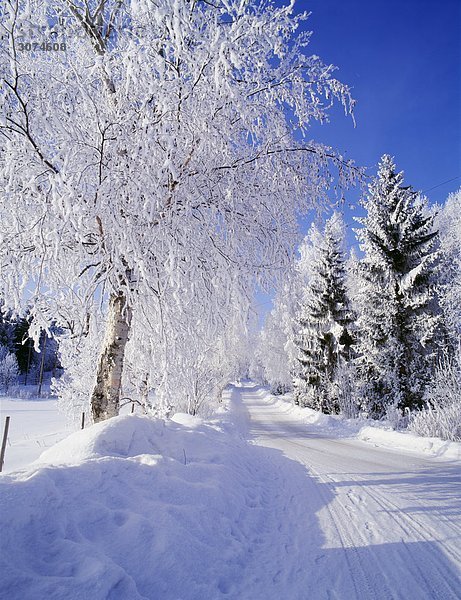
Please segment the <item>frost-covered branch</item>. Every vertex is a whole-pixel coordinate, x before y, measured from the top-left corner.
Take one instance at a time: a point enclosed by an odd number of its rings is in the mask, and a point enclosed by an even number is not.
[[[206,2],[129,0],[18,0],[5,8],[5,26],[10,33],[0,44],[0,65],[4,78],[0,91],[1,136],[0,173],[0,262],[2,266],[2,293],[18,310],[32,301],[37,307],[37,321],[46,326],[47,315],[55,314],[65,322],[83,323],[97,306],[119,308],[123,312],[111,321],[122,326],[123,316],[132,315],[132,330],[140,332],[140,321],[161,341],[160,368],[167,372],[172,356],[163,346],[167,338],[190,340],[195,326],[207,346],[212,332],[224,339],[222,328],[236,309],[246,313],[255,282],[268,286],[280,279],[293,257],[299,237],[297,219],[301,213],[328,203],[328,192],[337,175],[340,186],[353,185],[362,172],[331,149],[307,140],[311,120],[325,121],[332,101],[338,101],[350,113],[353,107],[349,89],[332,77],[332,68],[306,52],[309,35],[296,31],[307,16],[294,14],[293,5],[277,6],[263,2]],[[52,31],[57,35],[56,50],[32,48]],[[207,307],[197,325],[191,307]]]

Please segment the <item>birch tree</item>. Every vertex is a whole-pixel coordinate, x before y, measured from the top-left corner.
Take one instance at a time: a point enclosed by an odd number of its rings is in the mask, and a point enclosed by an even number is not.
[[[297,215],[324,201],[334,173],[345,187],[356,174],[354,167],[335,152],[308,139],[308,127],[311,120],[325,121],[333,101],[342,103],[347,114],[353,109],[348,87],[335,80],[332,67],[306,52],[310,34],[298,31],[308,15],[294,13],[294,5],[278,6],[268,2],[152,0],[4,0],[1,7],[0,96],[0,260],[2,271],[2,293],[10,306],[31,305],[35,339],[52,321],[76,329],[96,300],[106,307],[107,320],[91,402],[95,422],[118,414],[125,347],[138,314],[152,312],[152,319],[174,325],[176,317],[193,300],[211,307],[206,316],[212,321],[224,313],[236,290],[250,290],[253,280],[270,284],[289,261],[297,240]]]

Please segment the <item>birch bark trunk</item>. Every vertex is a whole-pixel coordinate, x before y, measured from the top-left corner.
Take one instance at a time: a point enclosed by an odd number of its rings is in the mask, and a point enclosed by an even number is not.
[[[91,399],[91,406],[94,423],[99,422],[110,418],[119,415],[121,386],[125,351],[126,344],[129,338],[132,315],[132,309],[127,305],[126,296],[122,293],[110,295],[108,317],[104,342],[99,361],[96,382]]]

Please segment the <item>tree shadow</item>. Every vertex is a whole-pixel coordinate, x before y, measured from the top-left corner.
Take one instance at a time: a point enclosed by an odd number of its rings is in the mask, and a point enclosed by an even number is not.
[[[455,462],[438,463],[436,469],[420,469],[413,473],[403,471],[387,472],[384,477],[382,472],[371,472],[360,478],[360,486],[386,487],[391,488],[403,501],[397,510],[412,513],[428,513],[433,512],[439,515],[443,513],[446,516],[461,516],[461,466]],[[357,481],[353,479],[349,480],[344,473],[345,479],[334,484],[338,488],[356,485]],[[416,496],[421,504],[413,505],[404,503],[407,495],[412,501]]]
[[[275,531],[272,539],[273,547],[279,549],[272,590],[265,585],[254,589],[241,589],[239,594],[230,597],[245,599],[253,598],[315,600],[336,598],[342,600],[375,599],[430,600],[442,598],[455,600],[461,598],[460,553],[449,557],[450,549],[443,550],[437,541],[388,541],[399,536],[398,526],[395,532],[384,531],[377,537],[381,543],[372,543],[359,531],[354,532],[348,522],[347,510],[334,510],[333,506],[342,500],[336,489],[372,485],[396,486],[396,495],[423,490],[423,503],[428,502],[426,507],[405,507],[405,511],[414,512],[435,510],[446,515],[459,515],[461,511],[461,482],[459,464],[441,464],[435,472],[428,469],[413,473],[403,472],[390,473],[370,472],[368,479],[362,474],[359,478],[337,482],[325,482],[312,475],[305,465],[289,457],[281,450],[255,444],[255,453],[262,452],[273,464],[277,486],[286,494],[286,504],[272,507],[277,514],[274,520],[280,522],[280,529]],[[250,441],[254,443],[260,435],[269,440],[286,435],[285,423],[280,428],[253,423],[247,433]],[[302,439],[323,438],[327,436],[306,433],[305,425],[290,425],[288,432]],[[242,419],[251,419],[248,411],[236,392],[233,399]],[[329,525],[328,539],[322,528],[319,513],[325,526],[325,514]],[[385,507],[381,510],[400,512],[399,507]],[[271,577],[269,568],[266,577]]]

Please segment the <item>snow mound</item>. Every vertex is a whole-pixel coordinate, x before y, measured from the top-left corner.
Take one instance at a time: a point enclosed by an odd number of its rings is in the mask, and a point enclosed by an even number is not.
[[[305,468],[283,457],[280,452],[250,444],[222,418],[219,423],[203,423],[198,419],[179,415],[167,422],[129,415],[117,417],[73,434],[47,451],[27,470],[0,476],[0,586],[2,597],[11,600],[36,600],[42,598],[73,600],[198,600],[230,597],[239,599],[300,597],[300,586],[305,586],[310,573],[295,577],[278,566],[287,556],[285,548],[295,531],[307,547],[315,529],[315,514],[297,514],[299,501],[286,508],[294,494],[307,495],[308,478]]]
[[[203,424],[203,420],[199,417],[190,415],[186,413],[177,413],[173,415],[171,420],[176,423],[190,427],[196,427]]]
[[[435,456],[455,460],[461,460],[461,444],[456,442],[445,441],[438,438],[427,438],[418,436],[409,432],[401,432],[375,427],[366,426],[361,428],[357,435],[358,439],[384,447],[414,452],[423,453],[430,456]]]
[[[106,456],[119,457],[133,457],[141,454],[158,453],[158,440],[163,434],[164,424],[161,420],[154,421],[147,417],[126,415],[117,417],[110,420],[96,424],[86,429],[74,433],[44,452],[35,462],[36,465],[41,464],[77,464],[82,461]]]

